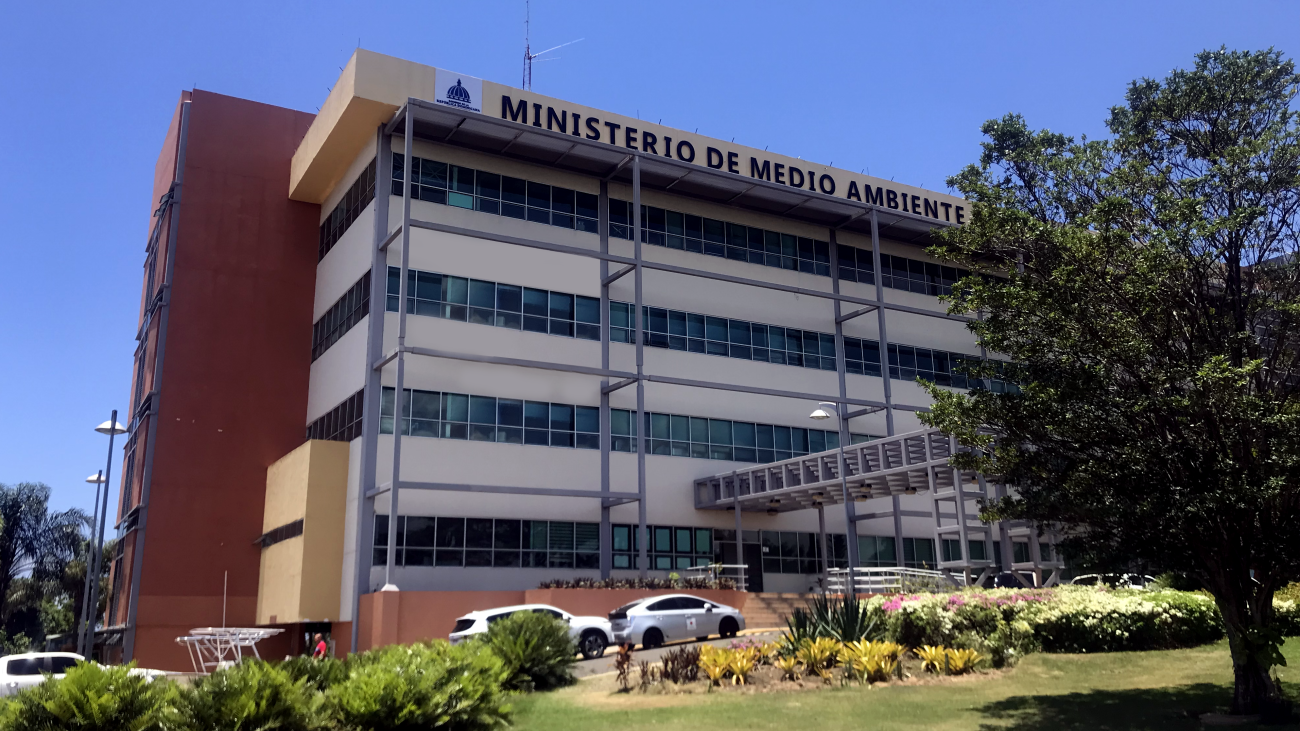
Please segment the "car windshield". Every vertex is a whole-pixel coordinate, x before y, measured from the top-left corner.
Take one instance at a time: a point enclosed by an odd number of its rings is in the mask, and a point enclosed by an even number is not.
[[[613,611],[612,614],[617,613],[626,614],[626,612],[644,603],[644,599],[621,606]]]
[[[13,676],[30,676],[39,675],[43,673],[64,674],[77,663],[76,658],[60,656],[48,657],[20,658],[9,660],[6,670],[7,674]]]

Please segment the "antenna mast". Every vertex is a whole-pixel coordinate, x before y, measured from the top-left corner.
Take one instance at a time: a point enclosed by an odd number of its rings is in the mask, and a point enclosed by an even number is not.
[[[525,90],[531,90],[532,63],[533,59],[530,47],[530,0],[525,0],[526,9],[525,28],[525,52],[524,59],[523,76],[521,88]]]
[[[559,60],[560,57],[539,58],[542,56],[556,50],[583,40],[582,38],[550,48],[535,54],[531,53],[530,38],[530,0],[525,0],[526,11],[525,22],[525,48],[523,72],[521,88],[525,90],[531,90],[533,60],[538,59],[544,61]]]

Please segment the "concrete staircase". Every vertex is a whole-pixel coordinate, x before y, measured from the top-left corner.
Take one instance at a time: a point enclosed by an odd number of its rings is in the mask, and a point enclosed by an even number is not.
[[[815,594],[789,593],[774,593],[756,592],[745,594],[746,598],[742,611],[748,629],[785,628],[787,619],[795,609],[805,607]]]

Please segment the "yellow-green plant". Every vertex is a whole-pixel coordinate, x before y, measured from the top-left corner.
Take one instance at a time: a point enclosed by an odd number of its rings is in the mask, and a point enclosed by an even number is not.
[[[782,671],[784,679],[795,681],[800,680],[799,663],[798,659],[792,656],[779,656],[773,662],[774,666],[778,669]]]
[[[946,673],[948,668],[948,649],[943,646],[935,646],[925,645],[915,651],[918,658],[922,660],[924,671],[933,673],[937,675],[942,675]]]
[[[842,645],[831,638],[822,637],[814,639],[805,639],[796,653],[796,657],[803,665],[808,672],[816,674],[825,681],[830,682],[830,671],[837,659]]]
[[[896,643],[880,641],[873,642],[859,641],[844,644],[839,654],[840,660],[844,667],[845,676],[850,679],[869,682],[879,682],[887,680],[899,670],[901,656],[906,649]]]
[[[745,684],[748,677],[757,665],[758,651],[754,648],[742,650],[731,651],[727,669],[731,673],[733,684]]]
[[[758,647],[760,664],[766,664],[771,665],[780,652],[781,646],[779,642],[766,642]]]
[[[702,645],[699,662],[700,667],[709,679],[711,687],[719,685],[730,669],[732,651],[721,648],[716,648],[709,645]]]
[[[954,675],[959,675],[972,671],[977,663],[984,658],[979,653],[972,649],[948,649],[947,654],[949,672]]]

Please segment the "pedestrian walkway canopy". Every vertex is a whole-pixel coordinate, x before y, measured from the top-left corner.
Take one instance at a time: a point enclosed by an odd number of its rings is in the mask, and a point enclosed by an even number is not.
[[[930,428],[844,447],[845,481],[841,482],[839,448],[772,463],[754,466],[697,480],[695,484],[695,504],[698,509],[739,509],[751,511],[785,512],[843,503],[845,484],[850,498],[856,501],[929,491],[942,498],[953,492],[956,482],[975,483],[978,479],[974,472],[961,473],[950,464],[950,457],[966,448],[958,446],[955,438]],[[978,494],[971,492],[968,497],[986,497],[981,489]]]

